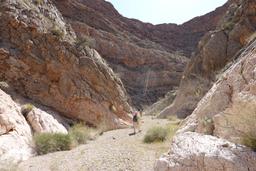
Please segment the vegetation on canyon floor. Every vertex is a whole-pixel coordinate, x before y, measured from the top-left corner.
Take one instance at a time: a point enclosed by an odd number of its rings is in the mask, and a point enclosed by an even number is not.
[[[41,154],[45,154],[58,151],[62,151],[69,150],[81,144],[85,144],[91,137],[91,135],[92,129],[91,129],[87,127],[82,124],[75,124],[74,126],[70,128],[68,134],[58,133],[44,133],[36,134],[34,137],[35,144],[37,153],[41,155]]]

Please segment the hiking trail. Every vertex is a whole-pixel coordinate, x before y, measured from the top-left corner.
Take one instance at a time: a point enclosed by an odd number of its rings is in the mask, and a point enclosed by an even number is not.
[[[164,126],[171,121],[164,119],[152,119],[151,116],[143,116],[141,126],[142,132],[129,136],[129,134],[133,133],[133,129],[131,128],[122,129],[105,132],[94,140],[69,151],[64,151],[52,153],[41,156],[37,156],[23,162],[18,165],[18,170],[21,171],[83,171],[148,171],[152,170],[156,159],[165,152],[167,152],[170,145],[170,140],[160,143],[147,144],[143,143],[143,138],[147,130],[154,126]]]

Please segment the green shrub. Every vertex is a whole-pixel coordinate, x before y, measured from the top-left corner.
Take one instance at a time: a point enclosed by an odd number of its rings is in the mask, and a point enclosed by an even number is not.
[[[256,137],[249,136],[245,136],[242,141],[242,144],[246,146],[251,148],[252,150],[256,151]]]
[[[52,29],[51,31],[53,35],[58,36],[56,37],[63,38],[64,36],[64,32],[59,28],[55,25]]]
[[[170,121],[171,121],[172,125],[173,124],[179,125],[180,124],[182,120],[180,119],[175,115],[171,115],[166,118]]]
[[[76,145],[81,144],[85,144],[90,137],[91,130],[87,127],[82,124],[78,124],[74,125],[74,126],[70,128],[69,133],[70,136],[75,146]]]
[[[95,47],[96,45],[96,43],[94,39],[88,36],[84,36],[79,38],[76,40],[76,46],[79,47],[87,47],[85,46],[91,47]]]
[[[28,103],[28,104],[23,105],[21,108],[21,113],[26,117],[28,113],[32,111],[34,108],[34,106],[33,105]]]
[[[205,116],[201,121],[203,126],[203,130],[204,134],[211,135],[213,135],[214,127],[214,123],[212,118]]]
[[[42,5],[44,1],[45,0],[36,0],[34,1],[36,5]]]
[[[46,154],[52,152],[60,151],[69,150],[71,149],[72,141],[71,136],[67,134],[55,133],[42,133],[34,135],[34,139],[37,153],[41,155],[42,154]]]
[[[157,126],[155,127],[154,127],[150,129],[147,131],[145,136],[144,137],[144,143],[145,143],[160,142],[158,141],[162,142],[165,141],[168,135],[169,131],[169,129]]]

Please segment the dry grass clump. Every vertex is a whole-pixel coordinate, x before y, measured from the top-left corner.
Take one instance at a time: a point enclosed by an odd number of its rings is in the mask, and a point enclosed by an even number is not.
[[[77,124],[70,128],[69,133],[70,136],[72,140],[75,145],[84,144],[91,138],[91,129],[87,127],[80,123],[81,124]]]
[[[250,148],[255,151],[256,151],[256,137],[252,136],[247,136],[249,135],[245,136],[244,136],[242,140],[242,144]]]
[[[169,138],[173,137],[178,127],[178,125],[176,124],[168,124],[168,125],[164,127],[158,126],[153,127],[147,131],[144,137],[143,142],[145,143],[162,142],[166,140],[168,138]]]
[[[26,117],[28,113],[32,111],[34,109],[34,105],[33,105],[29,103],[24,105],[21,107],[21,113]]]
[[[56,133],[44,133],[36,134],[34,137],[35,144],[37,153],[40,155],[58,151],[62,151],[69,150],[81,144],[85,144],[91,137],[91,129],[82,124],[75,124],[74,126],[70,128],[68,134]]]
[[[36,146],[36,150],[39,155],[45,154],[58,151],[62,151],[69,150],[71,149],[72,141],[71,136],[67,134],[57,133],[39,133],[41,134],[36,134],[34,137],[35,144]]]

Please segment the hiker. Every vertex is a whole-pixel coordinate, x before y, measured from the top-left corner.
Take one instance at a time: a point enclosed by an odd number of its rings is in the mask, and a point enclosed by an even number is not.
[[[133,122],[134,134],[136,134],[136,127],[139,133],[140,132],[141,132],[140,128],[139,119],[138,113],[139,114],[137,111],[133,111],[132,113],[133,117]]]

